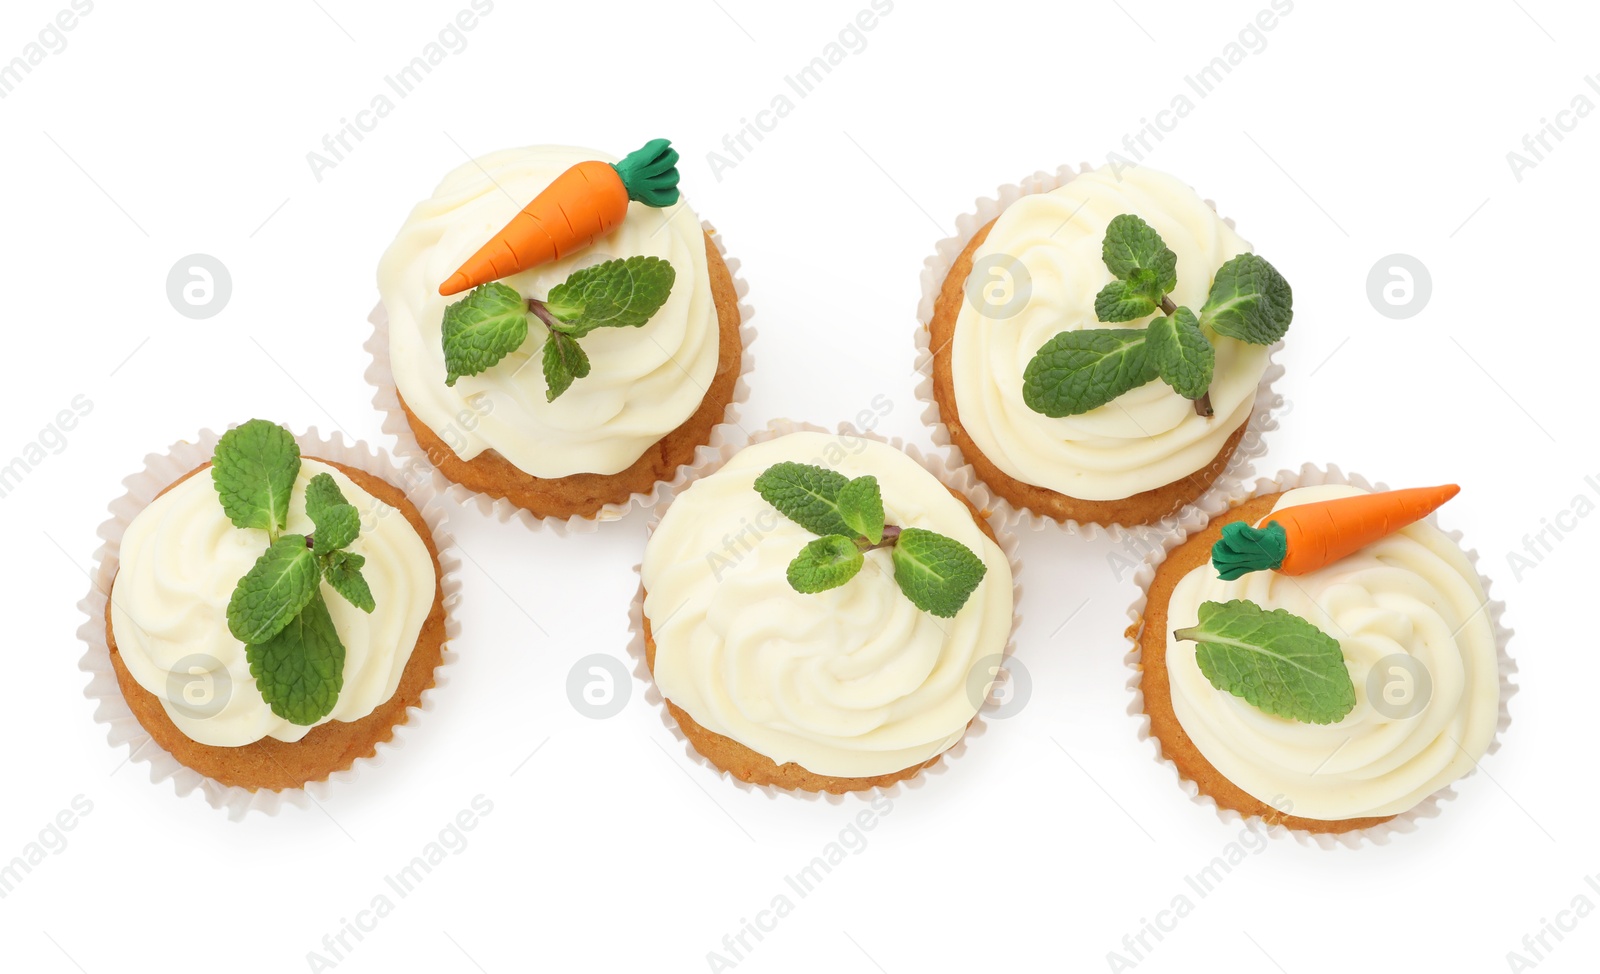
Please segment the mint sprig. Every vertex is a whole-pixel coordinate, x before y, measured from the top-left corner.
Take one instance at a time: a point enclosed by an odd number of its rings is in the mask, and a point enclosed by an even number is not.
[[[875,477],[868,475],[849,480],[840,490],[836,500],[840,516],[855,535],[863,536],[873,545],[882,541],[886,525],[884,509],[879,486]]]
[[[460,376],[480,374],[520,347],[526,339],[529,330],[527,304],[515,289],[496,281],[475,288],[463,299],[447,306],[442,323],[442,340],[447,369],[446,386],[453,386]]]
[[[320,572],[316,557],[308,546],[306,537],[297,533],[282,536],[270,545],[236,586],[226,611],[230,632],[240,641],[247,644],[263,642],[275,635],[291,622],[316,593]]]
[[[542,352],[542,366],[547,385],[547,401],[552,401],[566,391],[577,378],[586,377],[590,371],[590,360],[575,339],[559,331],[550,331]]]
[[[525,299],[514,289],[498,282],[481,285],[445,309],[441,337],[446,365],[446,385],[453,386],[460,377],[481,374],[521,347],[528,336],[530,314],[543,324],[546,336],[542,355],[547,401],[554,401],[578,379],[589,375],[590,362],[577,340],[602,327],[642,327],[665,304],[675,282],[675,270],[669,261],[649,255],[610,260],[577,271],[551,289],[545,300]]]
[[[358,536],[360,528],[360,515],[354,505],[347,502],[336,482],[329,473],[323,472],[311,477],[306,490],[306,510],[314,525],[314,536],[319,551],[327,552],[345,548]]]
[[[1162,312],[1144,328],[1091,329],[1063,332],[1044,344],[1024,370],[1023,400],[1032,410],[1053,418],[1081,414],[1106,404],[1158,377],[1194,404],[1200,416],[1213,415],[1208,391],[1215,371],[1215,335],[1268,346],[1284,336],[1292,320],[1292,292],[1287,282],[1265,259],[1250,253],[1239,254],[1218,268],[1199,315],[1172,302],[1169,295],[1177,286],[1176,257],[1153,228],[1135,214],[1121,214],[1109,222],[1102,246],[1102,259],[1114,277],[1095,297],[1096,318],[1109,323],[1138,320]]]
[[[842,586],[854,577],[864,565],[864,552],[851,537],[836,534],[822,537],[808,543],[790,563],[786,572],[787,580],[794,590],[803,594],[812,594]]]
[[[312,725],[332,711],[340,691],[345,650],[332,623],[319,585],[323,581],[362,611],[373,612],[376,603],[361,571],[365,557],[345,549],[360,535],[359,509],[347,501],[331,474],[321,471],[307,482],[304,505],[315,529],[311,535],[283,534],[292,490],[302,464],[297,446],[288,430],[254,419],[221,437],[213,457],[213,476],[224,510],[237,527],[266,529],[270,545],[235,587],[226,610],[230,632],[246,646],[246,658],[260,693],[276,715],[297,724]]]
[[[1176,288],[1176,254],[1168,248],[1158,233],[1139,217],[1133,214],[1121,214],[1109,222],[1102,244],[1102,260],[1122,286],[1114,290],[1124,298],[1139,297],[1148,300],[1153,311],[1165,295]],[[1131,320],[1102,318],[1101,320]],[[1097,312],[1100,303],[1097,297]]]
[[[1149,358],[1146,331],[1141,329],[1086,329],[1063,332],[1047,342],[1024,369],[1024,402],[1035,411],[1053,418],[1080,414],[1110,402],[1125,392],[1155,379],[1158,375]]]
[[[324,579],[335,591],[364,612],[371,613],[375,607],[374,598],[361,570],[365,563],[365,556],[347,551],[335,551],[324,554],[320,558]]]
[[[267,530],[273,539],[286,525],[291,490],[298,476],[301,464],[299,448],[289,431],[267,421],[253,419],[224,433],[217,444],[212,461],[211,476],[224,511],[235,527]]]
[[[675,280],[675,270],[670,262],[656,257],[634,257],[606,262],[578,270],[550,290],[544,305],[557,320],[554,329],[577,339],[600,327],[642,327],[666,300]]]
[[[754,487],[763,498],[780,512],[812,533],[824,536],[836,534],[853,536],[862,532],[852,530],[840,511],[838,497],[850,480],[836,471],[817,466],[792,462],[782,462],[766,469],[755,481]]]
[[[247,661],[258,690],[276,715],[297,725],[306,726],[316,723],[332,711],[342,688],[345,651],[320,592],[314,591],[311,601],[281,631],[268,640],[247,646]]]
[[[956,614],[986,573],[986,566],[978,556],[963,544],[941,534],[917,528],[907,528],[900,532],[892,553],[895,578],[901,589],[913,603],[937,616],[949,618]]]
[[[1205,336],[1195,315],[1186,307],[1178,307],[1173,314],[1156,318],[1147,327],[1147,347],[1151,362],[1160,378],[1186,399],[1197,400],[1206,394],[1214,374],[1215,350]]]
[[[1196,641],[1196,661],[1202,673],[1216,688],[1240,697],[1263,712],[1306,723],[1327,724],[1342,720],[1356,705],[1355,691],[1339,642],[1303,618],[1282,609],[1267,610],[1245,599],[1223,603],[1208,601],[1199,606],[1197,626],[1174,631],[1174,639]]]
[[[1207,298],[1201,310],[1201,321],[1217,333],[1255,344],[1271,344],[1284,336],[1293,320],[1292,291],[1286,280],[1266,260],[1246,252],[1230,260],[1218,270]]]
[[[782,514],[820,537],[804,546],[787,568],[787,580],[798,593],[811,594],[843,586],[862,570],[866,551],[890,547],[896,583],[917,608],[947,619],[956,615],[986,574],[986,564],[964,544],[929,530],[886,525],[880,487],[875,477],[869,475],[852,479],[820,466],[785,461],[768,468],[755,480],[755,489]]]

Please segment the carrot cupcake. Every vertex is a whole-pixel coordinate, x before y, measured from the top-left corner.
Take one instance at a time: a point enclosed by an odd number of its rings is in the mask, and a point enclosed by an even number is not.
[[[1004,204],[984,202],[970,239],[945,240],[925,275],[923,362],[931,361],[931,416],[991,489],[1018,507],[1061,521],[1130,526],[1156,522],[1200,498],[1226,468],[1245,435],[1270,365],[1270,347],[1284,335],[1293,315],[1289,284],[1190,188],[1172,176],[1144,167],[1116,167],[1035,179],[1035,189]]]
[[[403,416],[402,449],[424,454],[448,479],[491,498],[502,498],[538,517],[591,518],[672,478],[724,419],[743,367],[742,317],[732,273],[709,232],[679,196],[676,150],[657,139],[621,160],[594,150],[547,145],[496,152],[458,167],[413,211],[378,264],[386,343],[379,346],[378,407]]]
[[[283,791],[322,781],[376,752],[432,686],[445,651],[446,617],[439,548],[429,525],[404,492],[363,467],[359,453],[334,448],[346,461],[306,457],[289,431],[254,419],[222,435],[209,462],[188,469],[137,510],[102,554],[101,577],[109,576],[100,624],[104,642],[93,641],[84,668],[114,674],[115,690],[103,688],[103,703],[115,692],[156,746],[193,773],[219,798],[229,789]]]
[[[1145,570],[1146,598],[1128,635],[1135,640],[1136,688],[1153,738],[1187,783],[1222,809],[1328,839],[1392,824],[1406,828],[1495,746],[1510,689],[1499,603],[1490,603],[1471,554],[1433,523],[1430,513],[1456,493],[1455,486],[1374,493],[1308,467],[1305,475],[1260,491],[1192,536],[1171,538],[1163,561]]]
[[[1013,630],[1012,568],[985,516],[912,457],[891,445],[857,436],[799,430],[747,446],[673,497],[649,540],[641,567],[643,656],[670,714],[693,748],[716,767],[743,782],[816,792],[840,793],[885,786],[913,777],[960,741],[988,694]]]

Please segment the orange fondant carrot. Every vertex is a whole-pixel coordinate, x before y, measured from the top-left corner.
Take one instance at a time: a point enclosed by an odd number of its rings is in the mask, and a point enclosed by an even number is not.
[[[583,161],[564,171],[439,287],[439,294],[449,296],[560,258],[589,246],[615,228],[626,216],[630,199],[657,207],[670,206],[678,201],[676,162],[679,156],[666,139],[653,140],[615,165],[597,161]]]
[[[1453,485],[1364,494],[1284,508],[1271,514],[1259,528],[1239,521],[1224,526],[1222,538],[1213,546],[1212,561],[1221,578],[1230,580],[1252,571],[1274,570],[1287,575],[1303,575],[1338,561],[1429,515],[1459,492],[1459,486]]]

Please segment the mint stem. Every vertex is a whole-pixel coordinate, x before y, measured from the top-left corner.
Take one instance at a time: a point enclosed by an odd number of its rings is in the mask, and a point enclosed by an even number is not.
[[[1199,398],[1192,400],[1197,415],[1208,418],[1214,415],[1214,410],[1210,399],[1209,390]],[[1177,314],[1178,308],[1172,300],[1169,295],[1163,295],[1160,302],[1160,308],[1164,314],[1171,316]]]
[[[876,544],[864,543],[865,539],[859,539],[857,543],[863,552],[881,548],[886,548],[894,546],[903,529],[894,525],[886,525],[881,541]]]
[[[545,324],[551,330],[557,330],[557,320],[548,310],[544,303],[536,299],[529,298],[527,302],[529,310]]]

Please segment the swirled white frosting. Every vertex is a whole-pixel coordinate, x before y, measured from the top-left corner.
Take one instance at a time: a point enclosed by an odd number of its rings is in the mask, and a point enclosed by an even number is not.
[[[1208,562],[1192,570],[1177,584],[1168,608],[1168,631],[1196,625],[1201,602],[1243,599],[1299,615],[1339,641],[1355,688],[1356,706],[1342,721],[1327,725],[1306,724],[1263,713],[1236,696],[1213,687],[1197,666],[1195,643],[1168,638],[1167,659],[1174,715],[1206,759],[1227,779],[1257,799],[1304,818],[1330,820],[1393,815],[1409,809],[1471,770],[1490,744],[1498,722],[1500,692],[1496,638],[1477,571],[1455,542],[1428,522],[1419,522],[1331,565],[1300,577],[1257,571],[1230,582],[1219,580]],[[1328,485],[1287,491],[1274,510],[1362,492],[1354,486]]]
[[[922,467],[896,448],[860,438],[798,432],[748,447],[674,500],[648,543],[642,567],[646,613],[656,645],[654,675],[662,694],[707,729],[733,739],[780,764],[791,761],[818,775],[867,777],[899,771],[930,759],[956,744],[986,695],[1011,631],[1014,587],[1007,558],[976,524],[968,508]],[[852,477],[873,474],[879,482],[889,523],[938,531],[967,545],[988,565],[985,577],[954,619],[941,619],[919,610],[899,591],[887,549],[868,552],[862,572],[842,587],[814,595],[797,594],[786,581],[787,564],[815,536],[773,510],[752,487],[758,474],[782,461],[813,463]]]
[[[961,423],[981,452],[1012,478],[1080,499],[1100,501],[1121,499],[1177,481],[1204,467],[1220,453],[1228,437],[1248,420],[1258,384],[1268,364],[1268,348],[1213,335],[1217,366],[1210,390],[1215,416],[1199,417],[1192,404],[1158,379],[1082,415],[1051,418],[1031,410],[1023,400],[1023,372],[1044,343],[1066,330],[1146,326],[1150,318],[1118,324],[1099,322],[1094,309],[1094,297],[1112,277],[1101,256],[1106,225],[1119,214],[1134,213],[1149,223],[1176,254],[1178,283],[1171,300],[1198,312],[1208,294],[1213,274],[1226,260],[1251,248],[1191,188],[1169,175],[1141,166],[1116,173],[1105,167],[1078,176],[1052,192],[1024,196],[1005,208],[974,255],[974,274],[987,286],[981,301],[965,297],[957,317],[951,350],[954,392]],[[1009,258],[1019,264],[1031,289],[1024,304],[1020,272],[1007,270]]]
[[[684,203],[660,210],[633,201],[620,225],[588,249],[501,280],[527,297],[541,299],[576,270],[608,259],[647,255],[669,260],[677,274],[669,299],[642,328],[599,328],[582,340],[592,370],[555,401],[548,403],[541,363],[545,328],[535,320],[522,347],[480,375],[461,377],[453,387],[444,385],[446,371],[441,341],[444,309],[466,295],[440,296],[437,287],[516,213],[571,165],[587,160],[615,161],[615,157],[579,147],[540,146],[496,152],[462,165],[444,178],[430,199],[417,204],[379,263],[378,284],[389,319],[390,363],[399,394],[414,413],[464,460],[491,448],[532,477],[553,478],[580,473],[613,474],[628,468],[652,445],[691,416],[700,405],[718,368],[719,322],[710,287],[704,236],[697,215]],[[490,408],[470,396],[486,393]]]
[[[209,471],[200,471],[154,500],[131,521],[120,544],[120,565],[111,593],[113,634],[127,670],[141,687],[158,697],[179,731],[206,746],[243,746],[266,737],[297,742],[310,730],[274,715],[250,675],[245,646],[229,632],[225,611],[236,584],[269,545],[265,530],[235,528],[222,509]],[[377,607],[368,615],[322,583],[322,594],[345,651],[344,684],[333,711],[322,721],[359,721],[393,696],[434,601],[436,578],[433,560],[423,540],[398,510],[376,499],[335,467],[305,458],[292,495],[287,532],[311,534],[313,526],[305,511],[305,485],[315,473],[330,472],[345,496],[361,513],[362,532],[348,550],[365,556],[363,571]]]

